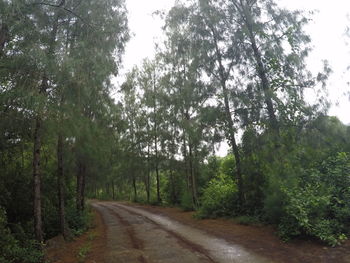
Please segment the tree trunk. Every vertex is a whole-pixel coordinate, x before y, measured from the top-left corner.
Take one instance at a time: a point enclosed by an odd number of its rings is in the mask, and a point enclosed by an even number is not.
[[[79,160],[78,165],[77,181],[76,196],[76,208],[78,213],[80,213],[84,210],[85,202],[84,196],[85,192],[85,167]]]
[[[219,71],[220,81],[222,88],[224,99],[225,115],[226,123],[226,127],[228,131],[228,140],[232,148],[232,151],[234,155],[235,159],[236,170],[238,190],[238,197],[239,207],[242,208],[244,203],[244,197],[243,180],[242,175],[241,160],[238,146],[236,142],[235,135],[235,131],[234,124],[231,113],[228,95],[228,92],[226,84],[229,72],[225,74],[225,70],[222,61],[222,55],[218,46],[216,32],[212,27],[212,32],[214,40],[216,52],[217,57],[219,65]]]
[[[112,180],[112,199],[115,200],[115,189],[114,180]]]
[[[41,199],[41,172],[40,168],[41,156],[41,152],[42,120],[42,113],[40,109],[36,116],[35,122],[34,139],[33,165],[33,194],[34,202],[33,200],[34,228],[34,232],[36,240],[41,243],[43,240],[42,222]],[[58,16],[59,15],[55,14],[55,21],[51,33],[51,37],[49,47],[47,51],[47,56],[50,60],[53,53],[56,37],[58,26]],[[46,75],[44,72],[41,85],[39,89],[39,95],[45,95],[48,88],[48,80]]]
[[[42,121],[40,116],[37,116],[36,118],[34,134],[34,146],[33,161],[33,165],[34,197],[34,202],[33,207],[34,211],[34,231],[35,237],[38,242],[42,242],[43,240],[42,222],[41,199],[41,176],[40,165],[41,143],[41,131]]]
[[[82,181],[81,196],[81,207],[83,211],[85,208],[85,194],[86,178],[86,167],[84,164],[83,167]]]
[[[157,163],[156,165],[156,169],[155,167],[156,173],[156,179],[157,183],[156,181],[157,187],[157,202],[158,204],[161,203],[160,190],[160,182],[159,171]]]
[[[6,24],[0,24],[0,55],[1,55],[7,41],[8,43],[9,39],[8,28]]]
[[[147,144],[147,171],[146,186],[147,202],[148,203],[150,203],[150,146],[148,142]]]
[[[133,175],[132,182],[132,183],[134,191],[134,201],[137,201],[137,195],[136,180],[134,176]]]
[[[106,183],[106,193],[109,199],[110,194],[109,187],[109,183]]]
[[[192,199],[192,203],[194,208],[196,208],[198,204],[197,192],[196,185],[196,181],[194,169],[193,158],[192,147],[189,143],[189,156],[190,174],[191,191]]]
[[[273,91],[270,86],[265,67],[263,63],[262,56],[257,45],[253,30],[253,22],[251,16],[250,10],[248,10],[248,7],[241,3],[242,13],[248,32],[249,37],[251,46],[257,66],[258,74],[261,81],[261,85],[264,92],[264,98],[267,109],[271,128],[277,132],[277,135],[279,135],[279,125],[275,114],[275,110],[272,101]]]
[[[155,168],[156,174],[157,194],[157,203],[161,203],[160,190],[160,180],[159,176],[158,157],[158,135],[157,116],[157,111],[156,92],[155,74],[155,70],[153,73],[153,98],[154,106],[153,104],[154,118],[154,135],[155,155]]]
[[[193,209],[194,208],[196,208],[198,204],[197,192],[196,185],[196,180],[194,171],[193,156],[192,142],[191,141],[189,137],[188,141],[189,153],[189,172],[190,180],[189,180],[191,192]],[[185,116],[186,119],[189,124],[190,122],[190,116],[188,111],[186,111]]]
[[[235,159],[236,170],[237,180],[238,190],[239,206],[242,208],[244,201],[244,197],[243,182],[241,164],[241,160],[238,146],[235,139],[235,135],[234,126],[230,110],[226,87],[226,84],[223,85],[224,97],[225,111],[229,136],[229,140]]]
[[[186,185],[188,190],[190,190],[190,185],[191,185],[190,181],[190,177],[188,161],[187,146],[186,142],[185,129],[183,129],[183,155],[185,166]]]
[[[171,173],[172,181],[172,189],[173,193],[174,203],[178,203],[179,198],[176,190],[175,183],[175,178],[173,170]]]
[[[67,224],[66,225],[65,214],[65,199],[64,188],[65,190],[64,181],[64,174],[63,153],[63,136],[61,132],[59,132],[58,136],[57,147],[57,151],[58,171],[57,175],[58,195],[59,207],[60,229],[62,234],[65,239],[68,237]]]

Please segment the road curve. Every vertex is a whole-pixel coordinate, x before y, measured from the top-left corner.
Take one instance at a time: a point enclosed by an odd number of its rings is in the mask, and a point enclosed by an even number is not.
[[[186,263],[202,262],[233,263],[265,263],[272,262],[236,244],[230,243],[224,240],[208,234],[198,229],[182,224],[167,217],[158,215],[147,211],[115,202],[95,202],[91,204],[102,216],[107,227],[107,239],[108,253],[104,262],[113,263],[153,262]]]

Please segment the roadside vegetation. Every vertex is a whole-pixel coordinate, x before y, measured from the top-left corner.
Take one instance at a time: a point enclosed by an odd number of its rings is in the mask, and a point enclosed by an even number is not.
[[[129,72],[123,84],[115,90],[110,77],[118,75],[124,49],[129,37],[125,4],[122,0],[49,1],[40,2],[29,0],[0,0],[0,262],[41,262],[44,241],[60,234],[67,239],[82,233],[88,224],[85,198],[129,200],[159,205],[180,206],[185,210],[196,210],[196,217],[231,217],[244,224],[261,222],[275,225],[282,240],[298,237],[313,237],[333,246],[346,239],[350,234],[350,128],[327,114],[329,104],[326,99],[327,79],[331,71],[327,61],[315,76],[308,70],[305,61],[313,44],[304,29],[310,19],[302,12],[281,9],[274,1],[257,0],[179,1],[167,14],[163,14],[165,42],[158,44],[157,54]],[[220,144],[228,144],[229,152],[226,157],[217,157]],[[84,247],[80,254],[82,261],[89,249]],[[306,100],[307,95],[315,100]]]

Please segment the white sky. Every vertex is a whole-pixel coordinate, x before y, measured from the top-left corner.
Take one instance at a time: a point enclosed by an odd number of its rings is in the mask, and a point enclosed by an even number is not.
[[[325,59],[328,60],[333,72],[329,80],[328,85],[329,97],[333,105],[330,110],[329,114],[337,116],[343,123],[350,124],[350,105],[349,96],[344,93],[350,91],[350,86],[346,83],[350,82],[350,71],[346,70],[350,63],[350,45],[345,44],[347,40],[350,44],[350,39],[345,37],[346,25],[350,26],[350,18],[347,17],[350,13],[350,0],[275,0],[279,5],[291,9],[299,9],[307,11],[318,10],[312,17],[313,21],[307,26],[306,30],[310,35],[312,39],[313,51],[309,57],[308,61],[309,69],[316,74],[321,69],[322,65],[321,61]],[[122,83],[125,73],[129,71],[134,65],[140,65],[143,59],[147,57],[152,58],[155,52],[154,51],[155,44],[160,42],[162,34],[161,28],[163,24],[162,20],[157,16],[152,15],[153,11],[160,10],[168,11],[174,4],[175,0],[126,0],[127,8],[129,12],[129,26],[133,35],[127,46],[123,61],[123,68],[120,75],[116,81],[117,85]],[[225,155],[227,146],[223,145],[218,155]]]
[[[307,26],[306,30],[311,36],[314,49],[308,60],[308,64],[311,71],[317,73],[322,67],[321,61],[325,59],[329,61],[330,66],[332,67],[333,73],[328,82],[329,97],[333,104],[330,110],[329,114],[338,116],[340,120],[347,124],[350,124],[350,102],[345,92],[350,91],[350,86],[346,83],[350,81],[350,71],[346,70],[350,63],[350,45],[345,44],[347,40],[350,44],[350,39],[345,37],[346,25],[350,26],[350,18],[346,18],[350,13],[350,0],[275,0],[279,5],[291,9],[300,9],[308,11],[315,10],[319,10],[313,16],[313,21]],[[157,10],[169,10],[174,4],[175,0],[126,0],[127,8],[129,12],[129,24],[131,31],[134,35],[127,45],[123,61],[123,68],[117,82],[121,83],[123,79],[123,74],[127,72],[135,65],[140,65],[143,59],[147,57],[153,57],[155,44],[161,39],[162,34],[161,27],[163,24],[162,20],[156,16],[152,16],[152,13]]]

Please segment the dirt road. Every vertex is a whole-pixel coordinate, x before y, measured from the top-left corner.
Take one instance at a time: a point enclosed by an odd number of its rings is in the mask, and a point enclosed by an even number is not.
[[[266,225],[250,226],[238,224],[229,219],[205,219],[199,220],[193,218],[193,212],[185,212],[177,208],[164,207],[116,202],[103,202],[95,200],[90,202],[94,208],[94,221],[91,227],[87,232],[71,241],[65,241],[62,237],[58,236],[49,241],[45,250],[47,261],[53,263],[73,263],[82,262],[86,263],[143,262],[179,262],[244,262],[319,263],[350,263],[350,239],[341,245],[333,248],[309,239],[297,239],[286,243],[281,241],[276,234],[274,228]]]
[[[190,262],[229,262],[239,263],[243,262],[248,263],[252,262],[257,263],[272,262],[238,245],[213,236],[198,229],[185,225],[166,217],[159,215],[137,208],[114,202],[94,202],[92,205],[102,216],[107,226],[107,242],[108,252],[106,256],[106,262],[112,263],[117,262],[123,262],[127,263],[138,262],[179,262],[183,263]]]

